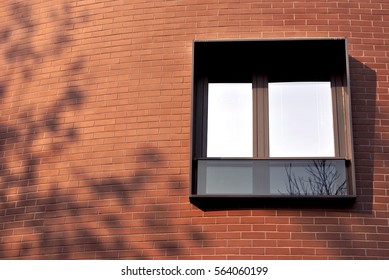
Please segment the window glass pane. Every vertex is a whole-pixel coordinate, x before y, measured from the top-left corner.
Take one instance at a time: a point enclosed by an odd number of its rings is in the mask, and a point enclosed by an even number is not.
[[[199,160],[197,177],[198,187],[198,194],[212,194],[227,195],[231,194],[248,195],[294,195],[298,196],[311,195],[321,196],[336,195],[347,195],[348,191],[346,167],[346,162],[343,160]]]
[[[252,87],[252,83],[210,83],[208,89],[208,112],[207,135],[207,157],[253,157],[253,112]]]
[[[334,134],[333,119],[332,96],[330,82],[288,82],[284,83],[269,83],[269,151],[271,157],[335,157]]]
[[[270,182],[270,194],[289,195],[347,195],[346,173],[345,162],[342,160],[311,160],[307,161],[271,161],[269,170]]]
[[[253,194],[253,171],[252,162],[234,161],[199,161],[198,176],[199,187],[198,192],[201,194]]]

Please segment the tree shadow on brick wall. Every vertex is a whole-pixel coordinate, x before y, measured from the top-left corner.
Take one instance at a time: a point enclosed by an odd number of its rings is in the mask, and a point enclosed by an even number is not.
[[[189,256],[188,248],[201,245],[205,237],[199,228],[188,226],[180,226],[173,222],[179,217],[179,213],[170,209],[169,203],[158,202],[157,194],[153,195],[153,190],[147,182],[152,174],[146,171],[135,172],[136,175],[125,177],[95,178],[85,170],[78,170],[76,176],[77,180],[82,186],[82,194],[87,195],[87,199],[81,199],[79,189],[68,190],[52,186],[47,195],[38,200],[34,219],[28,221],[28,226],[35,233],[28,240],[22,241],[18,257],[22,258],[61,259],[95,258],[102,259],[125,258],[144,259],[163,258],[173,258]],[[150,147],[144,149],[143,153],[137,156],[140,165],[146,162],[157,168],[164,168],[166,162],[156,150]],[[167,182],[166,191],[180,188],[180,178],[171,178],[176,184]],[[143,205],[136,203],[136,199],[146,195],[147,192],[153,200]]]
[[[77,122],[67,123],[63,121],[65,113],[79,111],[86,102],[88,94],[78,76],[85,63],[82,58],[72,58],[72,63],[64,68],[63,73],[69,80],[65,88],[61,89],[56,99],[48,102],[43,113],[37,114],[34,104],[19,107],[15,112],[8,107],[18,107],[11,97],[22,100],[28,85],[37,79],[36,70],[45,61],[54,57],[65,57],[65,49],[72,45],[70,31],[73,23],[72,10],[68,3],[64,2],[57,11],[49,13],[52,21],[58,24],[48,47],[38,48],[34,39],[40,27],[34,19],[34,8],[27,0],[11,3],[9,10],[11,21],[0,29],[0,42],[4,60],[7,67],[0,82],[0,104],[2,111],[0,122],[0,258],[40,259],[113,258],[126,258],[147,259],[167,257],[172,258],[189,255],[188,248],[201,245],[205,238],[200,227],[180,225],[175,222],[181,215],[172,208],[170,203],[163,201],[163,197],[169,197],[173,193],[178,198],[183,195],[183,183],[180,177],[166,175],[162,190],[155,187],[152,179],[156,175],[151,171],[166,168],[167,162],[159,151],[151,146],[147,146],[140,150],[136,156],[136,167],[128,172],[128,175],[101,177],[89,171],[88,167],[72,169],[68,182],[64,181],[57,182],[50,179],[43,186],[39,168],[45,163],[62,161],[60,156],[72,147],[81,137]],[[25,85],[17,89],[11,85],[11,79]],[[14,31],[18,29],[18,37],[14,36]],[[48,144],[41,141],[51,139]]]
[[[10,235],[15,235],[19,232],[34,233],[34,226],[43,223],[39,220],[35,220],[33,212],[28,212],[28,208],[34,207],[40,212],[43,208],[36,205],[36,198],[32,197],[39,187],[39,179],[38,168],[43,159],[66,148],[69,143],[76,140],[78,134],[76,126],[60,124],[59,120],[67,110],[77,110],[83,99],[84,92],[70,83],[61,92],[58,99],[49,104],[43,113],[37,114],[37,105],[31,104],[22,106],[21,102],[26,93],[36,71],[45,59],[50,59],[54,54],[59,55],[67,47],[68,41],[64,40],[57,40],[58,36],[67,38],[68,28],[65,24],[70,22],[70,15],[65,15],[61,19],[55,18],[50,19],[57,24],[57,31],[53,36],[52,40],[55,44],[54,49],[52,45],[39,47],[35,42],[38,32],[38,23],[33,18],[33,6],[28,1],[10,2],[8,8],[9,20],[0,29],[0,44],[3,56],[3,62],[2,80],[0,84],[0,104],[2,112],[0,122],[0,154],[1,158],[0,173],[0,194],[1,222],[0,256],[6,258],[8,250],[14,256],[18,255],[15,251],[17,244],[10,246],[6,243]],[[35,149],[36,144],[44,137],[55,139],[50,148],[43,151],[42,147]],[[68,70],[66,75],[75,75],[75,70]],[[67,9],[68,5],[63,3],[62,12]],[[28,247],[28,241],[24,241],[22,248]],[[20,87],[11,86],[16,83],[20,83]],[[29,238],[23,236],[23,240]]]

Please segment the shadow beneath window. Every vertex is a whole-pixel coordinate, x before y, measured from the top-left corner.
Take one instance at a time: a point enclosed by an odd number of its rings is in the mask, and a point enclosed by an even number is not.
[[[378,143],[376,131],[378,109],[376,103],[377,96],[376,89],[377,79],[376,72],[370,68],[365,64],[350,56],[349,58],[350,72],[351,97],[352,113],[353,143],[354,147],[355,167],[357,199],[354,207],[354,211],[371,213],[373,207],[374,169],[380,162],[375,160],[376,154],[383,153],[382,148]]]

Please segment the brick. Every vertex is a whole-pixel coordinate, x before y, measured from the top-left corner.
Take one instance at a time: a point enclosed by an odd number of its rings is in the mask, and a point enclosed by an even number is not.
[[[294,255],[315,255],[315,249],[311,248],[291,248],[290,251],[291,249],[291,254]]]
[[[265,254],[270,256],[275,255],[277,256],[290,255],[290,249],[288,248],[265,248]]]
[[[266,234],[266,238],[269,239],[290,239],[290,233],[286,232],[267,232]]]
[[[364,249],[341,249],[341,254],[345,256],[351,256],[355,257],[356,256],[366,256],[366,250]]]
[[[316,249],[316,255],[321,256],[322,258],[326,256],[339,256],[341,255],[341,251],[340,249],[332,248],[324,248],[326,249],[318,248],[320,249]]]

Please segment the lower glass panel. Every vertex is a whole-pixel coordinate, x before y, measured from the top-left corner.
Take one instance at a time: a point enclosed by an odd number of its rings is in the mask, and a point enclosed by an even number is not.
[[[253,167],[251,163],[232,161],[234,162],[220,162],[217,164],[201,161],[201,164],[199,161],[199,180],[201,187],[201,193],[212,194],[253,194],[253,184],[252,180],[253,176]]]
[[[346,164],[346,160],[330,160],[325,159],[321,160],[198,160],[197,194],[224,195],[284,195],[315,195],[319,196],[332,195],[348,195]]]

